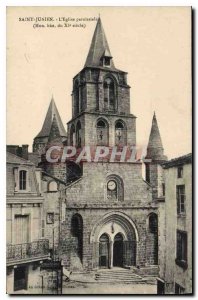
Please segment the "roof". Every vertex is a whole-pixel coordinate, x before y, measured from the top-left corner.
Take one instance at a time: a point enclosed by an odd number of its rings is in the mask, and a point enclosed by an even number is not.
[[[184,155],[170,160],[162,164],[163,168],[168,168],[175,167],[181,165],[188,164],[192,163],[192,153],[190,153],[185,155]]]
[[[103,28],[102,23],[100,18],[98,18],[97,24],[95,29],[91,44],[86,61],[84,67],[99,66],[101,65],[101,57],[107,56],[112,58],[112,56],[110,51],[106,36]],[[111,58],[111,68],[115,68],[114,65],[113,61]]]
[[[56,118],[56,122],[60,135],[60,136],[64,137],[68,136],[66,134],[66,132],[62,122],[61,118],[58,111],[54,100],[53,97],[52,97],[47,113],[41,130],[37,136],[35,137],[48,137],[50,134],[53,121],[54,117]]]
[[[164,155],[164,151],[163,147],[160,133],[159,129],[155,112],[154,112],[151,129],[150,133],[149,140],[147,148],[147,157],[154,159],[161,160],[167,159]]]
[[[29,151],[28,156],[29,160],[34,164],[35,164],[37,167],[40,162],[41,160],[41,155],[39,153],[35,152],[31,152],[31,154]]]
[[[154,113],[152,123],[150,135],[149,137],[148,148],[163,148],[162,142],[160,134],[158,125],[156,117],[155,112]]]
[[[67,185],[65,184],[67,183],[62,180],[54,176],[53,176],[45,171],[42,170],[42,172],[43,176],[44,176],[54,179],[56,181],[60,182],[62,184]]]
[[[11,152],[6,152],[6,163],[12,164],[29,165],[34,166],[34,164],[30,161],[15,155],[16,154],[9,153]]]

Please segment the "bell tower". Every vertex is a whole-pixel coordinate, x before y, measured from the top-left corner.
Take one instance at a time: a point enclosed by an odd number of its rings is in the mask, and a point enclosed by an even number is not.
[[[135,145],[136,141],[136,128],[135,130],[136,117],[130,113],[130,87],[127,83],[127,73],[116,68],[110,50],[100,17],[99,17],[84,67],[73,79],[72,104],[72,119],[68,123],[68,144],[77,146],[77,147],[102,145],[111,147],[117,145],[126,145],[130,146]]]

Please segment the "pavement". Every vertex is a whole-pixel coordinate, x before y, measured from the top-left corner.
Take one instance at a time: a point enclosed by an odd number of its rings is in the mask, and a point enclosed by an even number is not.
[[[63,282],[63,294],[157,294],[157,287],[156,283],[139,283],[133,282],[135,283],[107,283],[97,282],[95,279],[95,273],[90,273],[86,274],[84,273],[79,274],[75,273],[71,275],[70,280],[69,282]]]
[[[144,295],[153,294],[157,294],[157,286],[152,284],[146,284],[148,283],[143,284],[135,283],[126,284],[120,283],[113,284],[101,283],[85,283],[73,282],[71,281],[63,284],[63,294],[116,294],[146,294]]]

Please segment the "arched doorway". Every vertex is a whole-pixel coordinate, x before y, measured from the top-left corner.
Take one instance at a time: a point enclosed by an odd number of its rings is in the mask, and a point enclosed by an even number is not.
[[[136,259],[138,248],[137,250],[137,245],[139,238],[136,226],[132,220],[125,214],[116,211],[112,213],[108,213],[101,218],[94,226],[91,233],[90,238],[90,243],[93,243],[93,261],[92,259],[93,268],[102,268],[100,267],[113,268],[114,266],[125,267],[134,266],[139,263]],[[105,258],[100,257],[105,255]],[[106,263],[102,263],[103,260]],[[120,257],[118,257],[118,252],[119,254]]]
[[[113,252],[113,266],[119,267],[123,267],[123,237],[121,233],[119,233],[114,237]]]
[[[147,239],[146,243],[147,255],[147,263],[151,265],[157,265],[158,263],[158,217],[156,213],[151,213],[148,217],[148,222]]]
[[[108,268],[109,266],[109,238],[107,234],[102,234],[99,240],[99,267],[102,268]]]
[[[74,238],[75,238],[73,242],[75,245],[74,249],[75,255],[77,255],[82,263],[83,253],[83,223],[82,216],[78,214],[74,214],[72,217],[71,222],[71,233]]]

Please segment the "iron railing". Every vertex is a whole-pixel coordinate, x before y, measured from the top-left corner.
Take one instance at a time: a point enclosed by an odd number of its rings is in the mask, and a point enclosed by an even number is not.
[[[39,257],[41,257],[49,255],[49,240],[45,239],[41,240],[35,241],[28,243],[18,244],[12,245],[14,244],[8,244],[7,247],[7,262],[13,261],[17,261],[27,259],[31,259]]]

